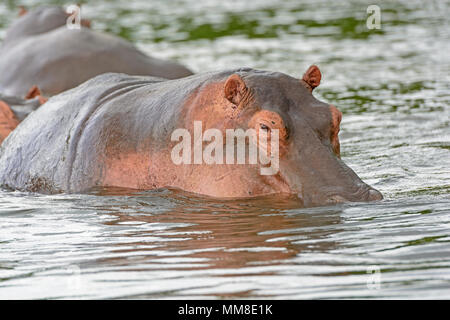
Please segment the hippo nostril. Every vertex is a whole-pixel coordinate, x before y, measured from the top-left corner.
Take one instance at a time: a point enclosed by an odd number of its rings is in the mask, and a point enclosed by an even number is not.
[[[374,189],[370,189],[368,193],[368,200],[371,201],[381,200],[383,199],[383,195],[378,191]]]

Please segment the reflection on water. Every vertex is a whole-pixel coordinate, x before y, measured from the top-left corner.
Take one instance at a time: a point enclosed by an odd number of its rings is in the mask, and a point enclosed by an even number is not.
[[[284,214],[299,207],[300,203],[294,199],[272,198],[263,198],[243,201],[235,201],[211,202],[204,198],[194,199],[190,197],[172,198],[171,202],[176,199],[176,205],[162,214],[156,215],[150,215],[132,209],[133,214],[124,216],[123,211],[130,209],[127,205],[121,209],[121,213],[113,214],[116,218],[107,225],[142,224],[166,227],[159,231],[147,230],[126,234],[132,239],[140,239],[155,236],[161,237],[164,244],[168,241],[169,256],[174,252],[178,255],[188,254],[190,259],[199,260],[198,264],[188,265],[187,269],[236,268],[242,268],[248,265],[263,265],[278,264],[282,261],[293,257],[307,248],[301,245],[291,245],[289,240],[295,239],[292,235],[298,228],[312,228],[308,236],[311,240],[320,238],[327,234],[319,227],[339,223],[339,208],[334,208],[323,210],[317,215],[303,215],[294,219]],[[156,247],[156,253],[152,254],[152,250],[146,250],[144,255],[154,257],[151,263],[158,262],[158,253],[160,249]],[[145,244],[138,241],[132,244],[137,247]],[[329,249],[333,245],[327,244],[323,249]],[[139,205],[146,205],[142,198]],[[153,198],[148,202],[153,205]],[[118,263],[127,264],[126,260]],[[121,252],[120,245],[116,249]],[[104,210],[110,209],[106,206]],[[177,268],[183,269],[181,265]]]
[[[44,195],[0,191],[0,298],[373,298],[450,298],[450,117],[449,1],[403,1],[379,2],[382,12],[382,30],[370,31],[365,28],[366,9],[373,1],[242,1],[143,1],[102,0],[89,3],[83,8],[84,17],[93,19],[93,27],[125,37],[153,56],[176,59],[197,72],[244,66],[281,71],[299,77],[312,62],[320,65],[324,76],[322,85],[315,90],[318,98],[337,105],[344,114],[340,135],[342,159],[368,183],[383,192],[386,200],[376,203],[358,203],[303,209],[296,199],[276,197],[234,201],[218,201],[169,190],[142,192],[120,189],[96,190],[84,195]],[[0,5],[0,38],[16,14],[16,1],[3,1]],[[67,2],[23,0],[24,5]]]
[[[375,297],[422,297],[426,294],[436,297],[448,296],[450,281],[449,200],[434,203],[415,201],[404,203],[385,201],[375,204],[357,204],[299,209],[296,199],[272,197],[241,201],[214,201],[168,190],[133,192],[129,190],[95,190],[90,195],[61,195],[51,196],[5,193],[0,204],[2,208],[2,221],[0,273],[0,298],[204,298],[212,297],[239,298],[249,297],[296,298]],[[370,286],[374,278],[371,269],[381,273],[380,290]]]

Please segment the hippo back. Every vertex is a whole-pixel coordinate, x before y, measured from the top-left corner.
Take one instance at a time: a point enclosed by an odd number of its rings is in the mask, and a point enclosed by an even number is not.
[[[50,7],[44,6],[42,7],[36,8],[19,17],[15,22],[10,25],[6,32],[1,48],[4,48],[27,37],[47,32],[66,24],[68,16],[61,7]]]
[[[151,141],[153,149],[163,148],[171,132],[176,128],[184,101],[204,83],[223,77],[231,72],[224,73],[208,73],[175,80],[167,80],[160,78],[108,73],[96,77],[75,88],[55,96],[26,118],[7,138],[0,147],[0,185],[14,189],[51,193],[60,192],[77,192],[101,184],[103,165],[107,153],[108,143],[114,141],[119,149],[143,150]]]
[[[150,75],[170,79],[184,77],[192,74],[188,69],[176,63],[149,57],[137,49],[130,43],[120,38],[102,33],[95,32],[87,28],[82,28],[78,30],[73,30],[61,27],[54,30],[18,41],[14,45],[3,50],[0,62],[0,92],[14,96],[22,96],[34,85],[38,85],[44,95],[53,95],[74,87],[87,80],[97,75],[108,72],[115,72],[136,75]]]

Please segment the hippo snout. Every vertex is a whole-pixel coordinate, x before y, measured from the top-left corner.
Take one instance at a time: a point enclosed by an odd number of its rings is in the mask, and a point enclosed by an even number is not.
[[[376,201],[381,200],[383,199],[383,195],[378,190],[371,188],[368,193],[368,201]]]
[[[332,204],[349,202],[370,201],[375,201],[382,200],[383,198],[382,194],[377,190],[370,187],[362,194],[357,196],[348,194],[347,195],[341,194],[335,194],[327,197],[326,202],[328,204]]]

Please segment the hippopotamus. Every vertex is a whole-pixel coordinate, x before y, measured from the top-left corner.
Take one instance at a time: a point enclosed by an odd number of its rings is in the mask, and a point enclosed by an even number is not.
[[[247,68],[202,73],[175,80],[111,73],[100,75],[73,89],[52,97],[43,105],[31,114],[9,135],[0,147],[0,185],[13,189],[35,192],[52,193],[64,192],[75,193],[84,192],[100,187],[118,187],[145,190],[171,188],[218,198],[243,198],[279,194],[295,195],[307,206],[350,201],[365,201],[382,199],[381,193],[363,182],[340,158],[339,129],[342,113],[333,105],[319,101],[311,94],[320,82],[321,74],[318,66],[311,66],[300,79],[278,72],[263,71]],[[211,129],[224,134],[226,130],[254,128],[258,135],[269,137],[271,147],[278,131],[279,153],[279,169],[272,175],[261,174],[261,168],[268,163],[211,163],[191,161],[184,162],[174,161],[174,151],[181,141],[174,138],[174,131],[182,129],[195,137],[195,123],[202,123],[201,133]],[[200,147],[204,150],[210,145],[200,141]],[[250,145],[251,139],[245,139],[245,143]],[[199,142],[194,139],[192,146]]]
[[[21,16],[8,28],[0,50],[0,92],[6,95],[23,97],[33,85],[39,86],[44,96],[51,96],[76,86],[97,75],[108,72],[115,72],[133,75],[146,75],[172,79],[188,76],[192,74],[190,70],[180,64],[147,56],[128,41],[115,36],[91,30],[87,21],[82,19],[80,29],[71,29],[66,26],[68,15],[61,7],[40,7],[27,12],[22,12]]]

